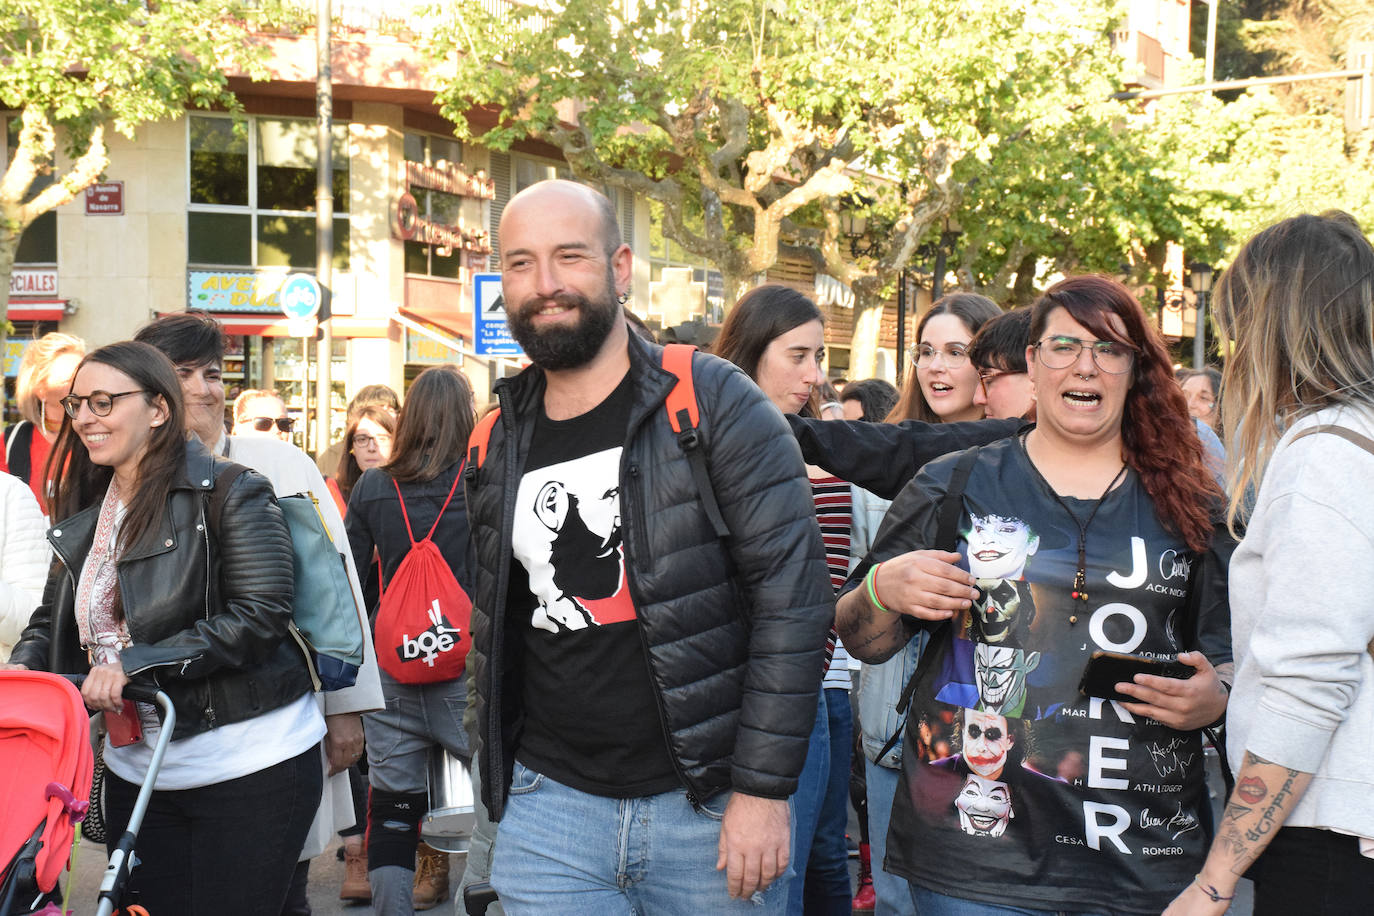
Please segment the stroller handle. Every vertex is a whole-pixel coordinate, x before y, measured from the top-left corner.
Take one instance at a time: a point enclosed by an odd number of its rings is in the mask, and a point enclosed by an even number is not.
[[[167,698],[157,687],[144,685],[131,681],[123,687],[122,694],[126,699],[160,706],[164,705],[159,697]],[[83,685],[86,675],[80,674],[65,674],[61,675],[79,688]]]

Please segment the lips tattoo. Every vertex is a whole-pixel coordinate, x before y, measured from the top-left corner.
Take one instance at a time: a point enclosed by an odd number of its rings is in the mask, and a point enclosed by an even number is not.
[[[1236,794],[1244,801],[1249,804],[1255,804],[1262,800],[1267,793],[1267,787],[1260,778],[1251,776],[1241,780],[1237,785]]]

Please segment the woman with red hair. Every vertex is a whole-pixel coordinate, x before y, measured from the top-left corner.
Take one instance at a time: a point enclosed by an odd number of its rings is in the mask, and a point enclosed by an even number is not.
[[[867,662],[882,662],[923,630],[931,635],[911,687],[903,769],[891,817],[886,868],[908,879],[917,911],[923,914],[1157,913],[1193,878],[1204,851],[1205,786],[1200,730],[1225,714],[1230,657],[1226,573],[1233,542],[1219,522],[1222,495],[1210,474],[1161,339],[1128,289],[1110,278],[1084,275],[1057,282],[1034,304],[1027,361],[1038,407],[1035,428],[968,453],[952,454],[928,464],[897,498],[872,549],[838,604],[838,627],[851,652]],[[1095,653],[1131,654],[1175,677],[1138,673],[1084,694],[1079,687]],[[1014,726],[1033,725],[1035,740],[1012,769],[991,776],[978,755],[1013,740]],[[943,749],[914,726],[920,722],[973,721],[957,747]],[[957,553],[939,549],[939,519],[948,493],[958,514]],[[985,808],[996,815],[997,829],[979,829]]]

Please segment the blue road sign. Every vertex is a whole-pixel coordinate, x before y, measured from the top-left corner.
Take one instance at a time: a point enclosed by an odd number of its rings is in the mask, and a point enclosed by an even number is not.
[[[475,352],[484,356],[521,356],[523,351],[510,335],[506,320],[506,311],[500,283],[502,276],[498,273],[479,273],[473,275]]]
[[[279,289],[278,298],[283,314],[290,319],[305,319],[313,317],[318,313],[322,300],[321,288],[315,277],[310,274],[290,274]]]

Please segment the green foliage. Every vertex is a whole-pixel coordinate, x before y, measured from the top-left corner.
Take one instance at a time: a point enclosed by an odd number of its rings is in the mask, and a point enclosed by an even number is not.
[[[255,61],[245,28],[274,13],[275,7],[246,16],[244,4],[235,0],[143,4],[118,0],[0,0],[0,49],[6,65],[0,69],[0,103],[11,109],[36,107],[67,130],[67,142],[74,155],[79,155],[94,124],[103,123],[129,137],[140,123],[178,116],[186,104],[204,107],[231,102],[223,67],[251,67]]]
[[[578,176],[626,188],[663,203],[669,234],[686,249],[715,262],[730,277],[764,270],[776,260],[778,241],[841,277],[851,268],[839,263],[834,214],[848,194],[859,191],[885,235],[883,249],[871,265],[881,285],[890,285],[924,233],[954,207],[961,191],[952,171],[958,162],[987,162],[1029,130],[1056,132],[1075,119],[1071,109],[1084,97],[1104,98],[1114,87],[1115,66],[1107,37],[1112,24],[1112,5],[998,0],[975,5],[933,0],[734,0],[704,4],[675,0],[648,0],[627,8],[597,0],[571,0],[553,9],[517,5],[498,15],[468,6],[437,30],[432,52],[456,58],[456,75],[438,98],[461,135],[500,150],[531,134],[561,147]]]
[[[23,230],[39,215],[63,204],[99,179],[108,162],[104,136],[109,129],[131,137],[140,124],[181,116],[186,105],[236,107],[224,70],[237,68],[256,75],[259,53],[249,39],[252,29],[284,18],[277,0],[248,6],[238,0],[199,0],[195,2],[138,2],[123,0],[0,0],[0,107],[21,112],[22,125],[0,188],[0,282],[8,279]],[[59,134],[73,163],[69,170],[49,181]]]

